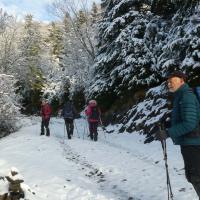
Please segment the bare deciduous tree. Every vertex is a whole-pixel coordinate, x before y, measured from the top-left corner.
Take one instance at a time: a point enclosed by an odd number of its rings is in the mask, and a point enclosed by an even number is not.
[[[77,39],[81,44],[85,50],[88,54],[92,62],[95,58],[95,48],[94,31],[94,27],[92,21],[92,17],[89,8],[87,0],[80,0],[78,5],[74,0],[57,0],[53,3],[52,7],[55,11],[56,15],[63,19],[67,16],[70,22],[73,29],[75,35]]]

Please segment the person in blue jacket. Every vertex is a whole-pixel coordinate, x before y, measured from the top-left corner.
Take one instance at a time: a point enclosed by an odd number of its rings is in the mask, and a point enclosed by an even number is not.
[[[167,139],[165,138],[170,137],[176,145],[180,145],[181,151],[183,157],[185,168],[185,172],[187,180],[192,184],[200,199],[200,106],[196,96],[186,82],[186,75],[179,71],[175,71],[168,76],[167,81],[169,91],[173,94],[173,106],[171,116],[171,124],[169,129],[157,131],[156,138],[161,141]]]
[[[61,113],[61,116],[64,118],[67,132],[68,138],[68,139],[72,139],[71,138],[73,134],[74,128],[74,121],[76,114],[76,110],[73,104],[72,105],[72,101],[68,100],[70,101],[68,101],[65,103]]]

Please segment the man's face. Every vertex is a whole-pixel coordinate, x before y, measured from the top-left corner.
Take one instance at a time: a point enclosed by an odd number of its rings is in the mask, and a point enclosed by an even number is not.
[[[174,92],[178,90],[184,83],[184,80],[182,78],[176,77],[171,77],[173,78],[169,78],[167,81],[168,88],[170,92]]]

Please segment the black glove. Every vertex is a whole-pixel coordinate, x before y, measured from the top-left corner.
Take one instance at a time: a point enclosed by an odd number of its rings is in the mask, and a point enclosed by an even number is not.
[[[154,136],[150,136],[148,137],[144,140],[144,144],[150,143],[155,140]]]
[[[167,139],[169,136],[167,130],[160,130],[156,132],[155,135],[155,139],[160,140],[158,141],[163,141]]]

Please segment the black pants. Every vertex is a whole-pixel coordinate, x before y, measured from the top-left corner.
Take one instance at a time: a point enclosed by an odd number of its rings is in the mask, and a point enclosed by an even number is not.
[[[185,166],[185,172],[187,180],[192,184],[200,200],[200,146],[195,146],[195,145],[193,146],[181,146],[181,153],[182,153]]]
[[[46,136],[50,136],[49,123],[50,119],[42,119],[41,126],[41,135],[44,135],[44,127],[46,130]]]
[[[73,119],[66,118],[64,119],[65,121],[66,129],[67,131],[68,139],[71,139],[72,134],[73,136],[74,126]]]
[[[97,126],[98,128],[98,122],[89,122],[90,137],[92,141],[94,138],[94,141],[97,141],[98,137]]]

